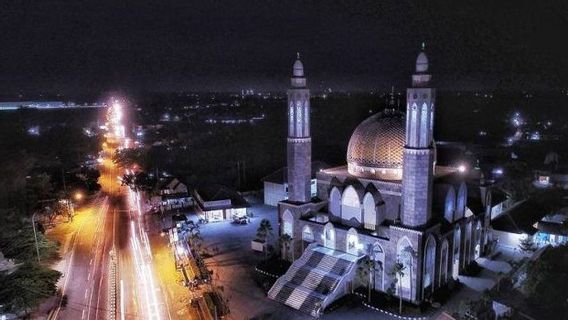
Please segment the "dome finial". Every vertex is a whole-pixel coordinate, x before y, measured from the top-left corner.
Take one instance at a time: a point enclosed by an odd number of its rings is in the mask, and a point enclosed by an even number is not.
[[[300,55],[298,51],[297,54],[297,58],[293,66],[293,76],[296,77],[304,77],[304,69],[303,64],[300,59]]]
[[[416,61],[416,72],[419,73],[426,73],[428,70],[428,59],[424,51],[424,46],[425,48],[424,42],[422,46],[422,50],[419,54]]]

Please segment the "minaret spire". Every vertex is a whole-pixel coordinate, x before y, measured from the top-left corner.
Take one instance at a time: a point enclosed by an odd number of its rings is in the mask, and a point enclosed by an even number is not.
[[[310,123],[310,94],[305,76],[303,63],[301,62],[299,52],[297,52],[296,59],[293,66],[293,71],[291,79],[291,87],[288,91],[288,125],[287,152],[288,198],[290,201],[303,203],[311,201],[311,146]]]
[[[403,154],[402,224],[413,227],[424,225],[430,220],[431,214],[434,161],[433,130],[435,95],[435,89],[430,87],[431,76],[428,72],[428,59],[424,51],[420,51],[416,61],[416,72],[412,76],[412,87],[407,89],[406,130],[406,139]],[[425,45],[421,44],[423,49]]]

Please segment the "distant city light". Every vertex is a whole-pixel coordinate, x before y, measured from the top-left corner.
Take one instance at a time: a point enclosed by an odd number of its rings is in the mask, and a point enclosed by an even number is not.
[[[499,168],[495,168],[492,170],[492,174],[496,176],[500,176],[503,175],[504,171],[503,168],[497,167]]]
[[[524,121],[520,113],[519,112],[515,112],[512,117],[511,119],[511,123],[512,123],[514,127],[521,127],[524,123]]]
[[[458,172],[463,173],[465,173],[467,169],[467,167],[463,164],[462,164],[458,166]]]
[[[39,136],[40,135],[39,126],[32,126],[34,127],[30,127],[27,131],[29,135]]]

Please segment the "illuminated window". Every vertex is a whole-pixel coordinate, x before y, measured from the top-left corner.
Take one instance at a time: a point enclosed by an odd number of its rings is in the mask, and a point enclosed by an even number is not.
[[[314,240],[314,236],[311,227],[306,225],[303,230],[302,237],[303,240],[309,242],[313,242]]]
[[[293,237],[293,217],[290,211],[288,210],[287,209],[284,213],[282,218],[283,222],[283,228],[282,230],[283,234],[286,234],[292,237]]]
[[[296,132],[297,136],[303,136],[303,128],[302,124],[303,118],[303,114],[301,105],[301,101],[297,101],[296,104],[296,112],[297,116],[296,117],[297,121],[296,126]]]
[[[347,232],[346,243],[346,251],[351,254],[357,255],[358,253],[359,245],[358,240],[358,236],[357,231],[353,228],[352,228]]]

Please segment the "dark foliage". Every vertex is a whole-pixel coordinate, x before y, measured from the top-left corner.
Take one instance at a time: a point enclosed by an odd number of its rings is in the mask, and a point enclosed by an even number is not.
[[[55,294],[57,289],[56,284],[62,274],[60,272],[32,263],[26,263],[18,267],[15,272],[5,275],[0,275],[0,283],[3,283],[0,287],[0,305],[3,305],[4,310],[8,312],[17,312],[21,310],[28,311],[37,306],[42,300]]]

